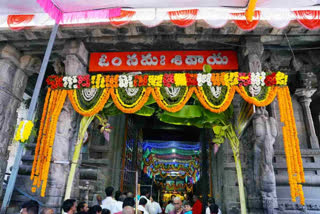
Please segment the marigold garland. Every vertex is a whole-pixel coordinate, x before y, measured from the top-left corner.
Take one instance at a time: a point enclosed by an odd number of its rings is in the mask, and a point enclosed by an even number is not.
[[[120,110],[125,113],[134,113],[141,109],[148,100],[149,98],[150,92],[151,94],[152,88],[150,87],[146,87],[136,103],[134,104],[136,105],[127,106],[125,106],[121,105],[124,103],[121,101],[121,99],[118,94],[116,89],[112,90],[111,91],[111,96],[116,107]]]
[[[196,91],[195,89],[195,92],[201,104],[207,109],[214,113],[219,113],[224,111],[228,108],[232,101],[235,92],[234,87],[228,87],[227,93],[226,93],[224,101],[219,105],[217,106],[210,102],[207,98],[204,92],[202,87],[198,87]]]
[[[58,119],[67,95],[67,90],[48,90],[45,101],[44,108],[45,106],[42,116],[37,143],[31,176],[30,177],[33,182],[31,190],[34,192],[41,186],[41,196],[44,197],[47,184],[47,181],[50,167],[50,163],[52,155],[52,148],[54,141],[55,133],[57,126]]]
[[[253,104],[260,107],[262,106],[266,106],[270,104],[274,99],[277,94],[277,90],[278,88],[277,86],[273,86],[267,87],[267,91],[268,90],[267,94],[263,100],[259,100],[255,97],[250,96],[246,91],[244,87],[245,86],[234,86],[234,87],[238,94],[240,94],[243,99],[249,103]]]
[[[195,90],[195,88],[193,87],[187,88],[185,93],[179,103],[178,103],[174,105],[170,105],[165,102],[164,101],[164,100],[159,87],[155,88],[153,88],[152,93],[152,95],[155,100],[159,106],[161,108],[166,111],[171,112],[176,112],[181,110],[188,101],[192,95]]]
[[[298,139],[295,121],[290,93],[288,87],[280,87],[277,92],[279,105],[280,114],[280,118],[281,122],[285,125],[282,127],[283,133],[284,148],[285,150],[287,166],[289,182],[291,193],[291,197],[292,201],[296,202],[296,197],[300,197],[300,202],[303,206],[305,203],[305,201],[301,183],[305,182],[302,159],[300,151],[299,141]]]
[[[87,110],[84,109],[80,106],[79,101],[77,97],[76,90],[68,90],[68,97],[74,109],[80,114],[84,116],[91,116],[96,114],[102,110],[108,100],[110,96],[110,89],[108,88],[104,88],[102,94],[99,98],[95,105],[91,109]]]

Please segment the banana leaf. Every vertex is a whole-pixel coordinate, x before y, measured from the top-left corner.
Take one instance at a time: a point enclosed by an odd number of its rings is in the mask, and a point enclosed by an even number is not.
[[[155,110],[154,108],[147,106],[143,106],[140,110],[135,113],[136,114],[142,116],[152,116],[154,114]]]
[[[198,118],[202,116],[202,110],[200,106],[194,105],[185,105],[180,111],[176,112],[166,112],[165,110],[164,114],[165,114],[172,117],[181,118]]]

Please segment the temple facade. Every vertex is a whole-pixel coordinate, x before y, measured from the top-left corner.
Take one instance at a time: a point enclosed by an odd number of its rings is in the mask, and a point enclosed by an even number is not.
[[[282,127],[277,100],[265,108],[256,108],[256,113],[246,127],[240,139],[240,152],[248,213],[254,214],[265,213],[281,213],[285,214],[304,213],[320,213],[320,149],[319,145],[320,127],[320,83],[320,30],[310,31],[294,22],[282,29],[276,29],[265,23],[261,22],[255,30],[248,32],[240,30],[231,22],[219,29],[210,28],[205,22],[199,21],[188,27],[181,28],[165,22],[156,27],[150,28],[134,22],[119,28],[108,25],[60,26],[50,59],[46,74],[81,75],[88,73],[89,54],[93,52],[122,51],[213,50],[235,50],[238,56],[239,72],[262,71],[282,71],[289,75],[288,84],[290,88],[306,180],[303,188],[306,202],[305,206],[291,201],[282,134]],[[28,96],[32,95],[42,58],[44,54],[50,33],[50,28],[32,28],[18,31],[0,29],[0,178],[0,182],[7,182],[16,148],[13,138],[18,117],[17,110],[22,104],[28,107]],[[122,157],[128,141],[138,144],[143,138],[140,130],[147,128],[165,130],[169,128],[128,114],[109,117],[109,122],[113,128],[110,137],[110,141],[106,142],[93,123],[88,132],[88,137],[81,153],[81,163],[77,169],[71,197],[93,203],[97,195],[104,197],[104,188],[109,185],[128,191],[134,191],[134,175],[121,171],[125,166],[128,170],[136,171],[141,160],[137,147],[133,146],[134,153],[131,166],[126,165]],[[81,116],[74,111],[68,99],[64,104],[58,122],[47,187],[46,196],[41,198],[38,192],[32,193],[30,176],[36,142],[26,144],[25,150],[20,166],[17,180],[8,213],[15,213],[23,202],[30,199],[36,199],[43,205],[55,208],[59,212],[64,196],[68,174],[77,138]],[[207,184],[200,184],[210,186],[212,193],[224,214],[240,213],[239,195],[236,171],[233,155],[230,145],[225,141],[216,152],[209,152],[213,150],[213,145],[208,146],[208,159],[209,167]],[[36,131],[39,126],[47,85],[43,83],[35,117]],[[240,110],[242,98],[238,96],[233,100],[235,124]],[[0,197],[2,201],[6,185],[0,185]]]

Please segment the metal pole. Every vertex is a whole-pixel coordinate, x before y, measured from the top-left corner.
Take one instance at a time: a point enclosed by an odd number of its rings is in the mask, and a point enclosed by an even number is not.
[[[28,110],[27,120],[32,120],[35,109],[38,99],[41,87],[44,77],[48,63],[49,59],[56,36],[58,30],[59,24],[55,24],[53,27],[48,44],[40,70],[32,97],[30,106]],[[19,168],[19,166],[23,153],[24,148],[24,144],[23,143],[19,143],[12,171],[9,180],[6,190],[4,198],[1,209],[1,214],[5,214],[6,210],[9,205],[14,188]]]
[[[135,184],[136,199],[136,207],[135,214],[138,214],[138,203],[139,205],[138,196],[138,171],[136,171],[135,174],[135,182],[136,186]]]

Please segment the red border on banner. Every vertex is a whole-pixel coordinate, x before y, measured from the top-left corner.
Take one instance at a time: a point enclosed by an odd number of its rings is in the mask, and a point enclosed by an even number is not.
[[[238,70],[238,64],[237,53],[234,51],[147,51],[145,52],[114,52],[92,53],[90,55],[89,68],[89,72],[99,72],[124,71],[128,72],[133,71],[161,71],[194,70],[202,70],[203,64],[209,64],[215,70]]]

